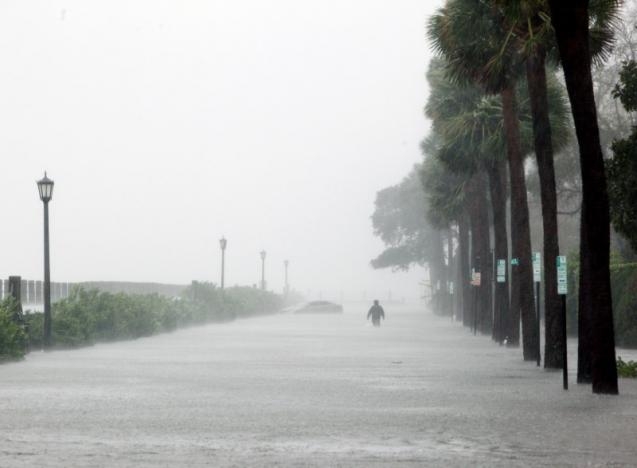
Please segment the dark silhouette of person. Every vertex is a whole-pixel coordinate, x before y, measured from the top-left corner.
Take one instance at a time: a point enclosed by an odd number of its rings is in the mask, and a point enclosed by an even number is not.
[[[385,319],[384,309],[379,304],[379,300],[374,300],[374,304],[369,310],[367,316],[367,321],[371,316],[372,322],[375,327],[379,327],[381,319]]]

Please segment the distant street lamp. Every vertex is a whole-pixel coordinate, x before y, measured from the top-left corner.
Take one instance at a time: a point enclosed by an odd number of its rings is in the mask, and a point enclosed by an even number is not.
[[[44,330],[43,343],[45,348],[49,348],[52,344],[51,337],[51,302],[50,279],[49,248],[49,219],[48,204],[52,198],[53,189],[54,185],[54,181],[48,178],[45,171],[44,177],[37,182],[40,199],[42,200],[44,208],[44,283],[43,287],[44,311]]]
[[[219,242],[220,242],[221,251],[222,255],[221,264],[221,287],[222,291],[224,289],[225,279],[225,251],[227,244],[227,240],[223,237],[222,237]]]
[[[288,272],[289,262],[288,260],[284,260],[285,274],[285,285],[284,294],[286,298],[287,298],[289,291]]]
[[[264,250],[260,252],[260,256],[262,261],[262,266],[261,271],[262,275],[261,282],[261,289],[264,290],[266,289],[265,276],[265,265],[266,251]]]

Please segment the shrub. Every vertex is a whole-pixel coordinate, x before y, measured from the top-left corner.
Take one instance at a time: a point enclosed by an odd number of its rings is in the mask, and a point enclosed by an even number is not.
[[[614,326],[615,330],[616,345],[620,347],[637,348],[637,263],[623,263],[617,253],[612,253],[610,266],[612,293]],[[568,259],[568,269],[567,324],[570,336],[577,335],[578,330],[577,323],[578,301],[579,264],[576,255],[570,255]]]
[[[617,366],[618,376],[622,377],[631,378],[637,378],[637,362],[633,361],[629,361],[627,362],[623,361],[621,357],[617,357]]]
[[[282,298],[272,293],[246,287],[235,287],[220,291],[214,284],[193,282],[184,292],[181,298],[169,298],[155,294],[143,295],[104,292],[74,288],[69,297],[54,304],[52,310],[52,340],[55,347],[75,347],[91,345],[96,342],[131,339],[172,331],[180,327],[211,322],[229,321],[236,318],[276,312],[282,307]],[[22,329],[24,342],[35,348],[41,348],[43,337],[43,313],[33,313],[25,316],[25,328],[28,332],[28,341]],[[9,327],[0,321],[0,333],[8,333]],[[15,334],[15,325],[11,332]]]
[[[26,351],[27,338],[25,330],[25,326],[19,306],[11,297],[0,302],[0,362],[10,360],[22,359]]]

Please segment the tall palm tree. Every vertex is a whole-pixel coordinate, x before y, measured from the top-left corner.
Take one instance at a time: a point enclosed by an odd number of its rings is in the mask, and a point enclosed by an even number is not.
[[[522,318],[523,340],[523,356],[525,360],[535,360],[539,352],[537,336],[539,332],[535,318],[531,263],[531,243],[525,175],[518,117],[518,105],[515,90],[515,86],[521,65],[520,57],[512,46],[511,33],[502,29],[503,18],[493,6],[479,0],[451,0],[430,20],[428,32],[436,50],[446,57],[448,64],[447,71],[455,80],[464,81],[468,79],[480,84],[488,92],[497,93],[501,96],[511,191],[511,232],[513,256],[517,259],[518,265],[513,267],[511,307],[513,316],[519,310]],[[514,320],[508,333],[515,336],[518,323]]]
[[[449,256],[448,280],[454,282],[457,286],[454,292],[454,314],[456,318],[465,320],[464,308],[464,303],[469,304],[468,283],[468,259],[469,247],[463,219],[468,215],[465,210],[465,188],[469,175],[462,173],[452,173],[437,157],[437,146],[431,135],[421,146],[425,158],[420,170],[421,183],[427,197],[427,217],[435,226],[448,227],[448,248]],[[458,247],[455,262],[452,262],[453,243],[451,238],[456,226]],[[452,272],[452,264],[456,264]]]
[[[468,142],[468,136],[455,137],[450,135],[453,119],[465,112],[482,97],[482,91],[475,87],[460,87],[446,79],[442,73],[442,60],[434,60],[430,65],[427,77],[432,91],[426,106],[426,115],[433,120],[433,129],[438,138],[438,145],[435,150],[435,154],[451,172],[465,175],[464,186],[466,193],[463,204],[470,223],[459,222],[459,237],[464,237],[469,226],[472,233],[471,240],[471,266],[482,273],[482,283],[478,290],[478,305],[473,307],[474,301],[468,297],[464,302],[465,307],[470,310],[471,315],[476,315],[469,324],[479,326],[482,333],[491,332],[491,258],[489,246],[489,219],[484,181],[483,170],[480,152]],[[466,252],[461,252],[461,261],[466,261]]]
[[[551,123],[548,113],[548,104],[546,63],[547,57],[555,57],[557,47],[551,24],[549,6],[547,0],[495,0],[494,2],[501,10],[505,18],[506,28],[513,32],[519,51],[525,58],[525,69],[533,117],[534,143],[540,182],[543,228],[543,236],[545,275],[545,368],[563,368],[563,346],[562,329],[565,319],[561,310],[561,302],[557,293],[556,270],[555,258],[559,253],[556,184],[553,157],[554,149],[551,136]],[[592,1],[591,10],[594,18],[590,40],[592,55],[602,59],[611,48],[614,15],[617,10],[617,2],[604,0]],[[585,364],[589,360],[581,357],[580,363]]]
[[[618,394],[609,263],[610,259],[610,221],[607,189],[603,157],[601,147],[591,72],[591,51],[589,45],[589,0],[549,0],[552,24],[554,28],[580,149],[580,160],[582,179],[582,197],[580,256],[580,281],[579,314],[587,326],[582,337],[590,339],[591,375],[593,393]]]

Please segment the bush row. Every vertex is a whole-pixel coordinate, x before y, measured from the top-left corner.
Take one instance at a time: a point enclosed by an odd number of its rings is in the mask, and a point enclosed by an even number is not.
[[[620,347],[631,348],[637,348],[637,263],[622,263],[620,258],[613,256],[610,269],[611,275],[613,310],[616,345]],[[568,283],[567,310],[568,318],[567,322],[570,335],[577,335],[577,321],[579,281],[579,265],[574,254],[568,258]]]
[[[239,318],[276,312],[282,308],[282,298],[275,294],[248,287],[232,287],[222,291],[209,283],[193,282],[178,299],[155,295],[142,295],[102,292],[95,289],[87,290],[80,287],[74,289],[68,298],[55,303],[52,308],[52,334],[53,346],[66,348],[90,345],[99,342],[133,339],[171,331],[183,327],[212,322],[230,321]],[[43,329],[43,313],[20,314],[15,302],[7,301],[0,305],[0,360],[19,359],[30,349],[42,349]]]
[[[13,360],[22,358],[27,347],[28,339],[24,329],[22,316],[19,305],[12,298],[8,298],[0,302],[0,363],[9,360]]]

